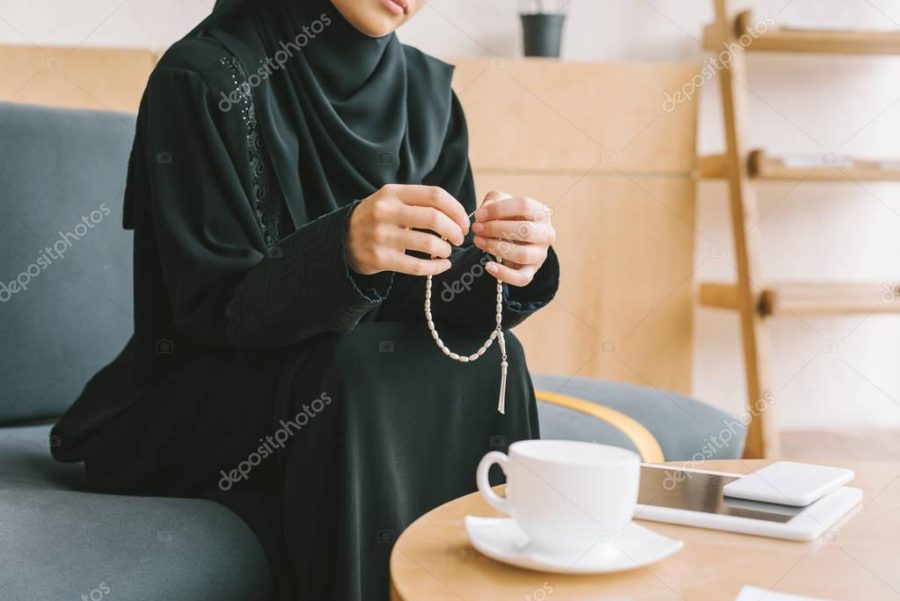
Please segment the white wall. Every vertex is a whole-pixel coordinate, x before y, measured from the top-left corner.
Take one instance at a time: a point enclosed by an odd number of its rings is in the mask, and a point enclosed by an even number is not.
[[[822,154],[832,152],[900,159],[900,59],[815,57],[752,55],[748,86],[751,92],[751,143],[782,151]],[[782,317],[772,322],[773,368],[779,420],[784,428],[900,427],[900,317],[857,316],[837,318]],[[763,214],[759,222],[763,251],[759,279],[854,278],[882,281],[900,280],[900,187],[871,183],[831,185],[767,184],[759,189]],[[0,43],[75,44],[118,46],[165,47],[211,10],[212,0],[82,0],[76,3],[59,0],[0,0]],[[699,44],[703,24],[711,20],[711,0],[572,0],[564,50],[567,59],[609,61],[704,60]],[[441,56],[517,55],[520,47],[514,0],[435,0],[401,33],[404,40]],[[695,378],[695,395],[737,413],[743,405],[743,382],[737,322],[732,314],[698,309]],[[900,28],[900,3],[887,0],[758,0],[739,4],[753,7],[758,17],[769,14],[782,24],[881,28]],[[723,185],[706,183],[700,188],[697,253],[698,279],[727,279],[733,276],[728,215]],[[721,150],[722,138],[715,84],[703,89],[700,144],[703,153]]]

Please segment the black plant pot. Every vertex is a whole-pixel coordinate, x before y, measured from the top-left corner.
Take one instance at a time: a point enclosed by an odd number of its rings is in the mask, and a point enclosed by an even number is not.
[[[523,30],[524,52],[525,56],[534,57],[560,57],[560,52],[563,26],[565,19],[565,14],[546,14],[537,13],[533,14],[520,14]]]

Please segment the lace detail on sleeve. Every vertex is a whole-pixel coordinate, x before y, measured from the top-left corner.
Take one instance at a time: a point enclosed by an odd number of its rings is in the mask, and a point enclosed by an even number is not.
[[[230,72],[234,85],[234,91],[231,98],[237,100],[234,106],[239,107],[246,137],[252,188],[252,198],[257,219],[263,235],[267,249],[272,249],[279,241],[280,210],[275,197],[271,192],[262,141],[258,128],[255,105],[247,80],[246,71],[238,59],[234,55],[220,58],[221,63]]]

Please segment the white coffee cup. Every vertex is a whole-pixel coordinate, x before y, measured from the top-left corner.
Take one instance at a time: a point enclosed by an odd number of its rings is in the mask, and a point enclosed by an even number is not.
[[[550,550],[586,549],[600,543],[614,543],[619,533],[632,519],[638,498],[640,470],[640,457],[632,451],[612,446],[583,442],[556,440],[529,440],[512,443],[508,455],[497,451],[487,453],[478,465],[476,476],[478,489],[489,504],[498,510],[511,516],[528,537],[533,545]],[[488,478],[489,469],[496,462],[507,477],[506,497],[500,497],[491,490]]]

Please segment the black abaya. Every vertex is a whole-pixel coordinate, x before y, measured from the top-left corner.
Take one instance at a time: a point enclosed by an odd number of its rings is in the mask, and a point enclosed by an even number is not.
[[[386,600],[387,560],[393,540],[411,521],[435,505],[473,490],[475,464],[486,451],[538,434],[533,393],[521,349],[511,336],[506,416],[496,413],[500,358],[495,347],[476,363],[457,364],[438,351],[423,321],[423,279],[396,274],[356,275],[348,267],[344,245],[349,216],[358,201],[387,183],[443,186],[471,212],[475,204],[464,116],[449,87],[450,67],[399,43],[393,35],[372,40],[357,33],[325,0],[233,2],[168,51],[154,72],[142,102],[126,190],[126,225],[135,231],[135,334],[123,353],[89,382],[80,398],[54,429],[57,459],[85,462],[91,484],[105,492],[205,497],[225,503],[251,524],[270,556],[280,599]],[[435,278],[434,318],[447,344],[460,352],[473,352],[493,329],[495,281],[482,270],[484,255],[468,241],[452,255],[453,269]],[[530,287],[504,290],[504,326],[514,326],[554,297],[559,267],[552,252]],[[251,78],[282,37],[324,14],[331,21],[303,51],[264,78]],[[448,285],[465,282],[465,289],[439,298]]]

